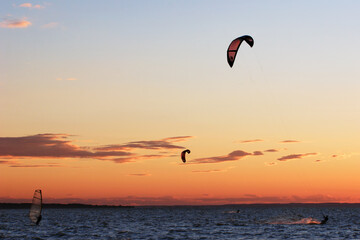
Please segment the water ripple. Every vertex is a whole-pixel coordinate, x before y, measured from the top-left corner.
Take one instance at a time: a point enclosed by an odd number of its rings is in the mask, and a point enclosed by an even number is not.
[[[325,207],[267,206],[251,206],[230,206],[208,207],[139,207],[131,209],[116,208],[112,209],[44,209],[43,214],[43,219],[39,226],[32,225],[28,218],[28,209],[9,209],[1,210],[0,217],[0,239],[110,239],[162,239],[166,240],[179,239],[316,239],[360,239],[360,207]],[[322,214],[329,215],[329,222],[324,225],[313,225],[309,224],[322,219]]]

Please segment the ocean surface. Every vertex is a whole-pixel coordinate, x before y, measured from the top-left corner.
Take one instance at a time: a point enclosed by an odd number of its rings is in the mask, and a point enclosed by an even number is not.
[[[91,208],[87,209],[79,208],[66,209],[58,208],[43,208],[43,219],[38,226],[31,223],[28,216],[29,209],[0,209],[0,239],[360,239],[360,205],[279,205],[233,205],[231,206],[196,206],[116,208]],[[323,214],[329,216],[328,222],[323,225],[315,224],[323,219]]]

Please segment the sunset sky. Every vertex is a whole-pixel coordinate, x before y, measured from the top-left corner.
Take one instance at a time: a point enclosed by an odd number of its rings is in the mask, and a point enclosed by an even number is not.
[[[29,1],[7,0],[0,3],[0,202],[30,202],[34,189],[42,189],[45,203],[72,203],[149,205],[316,202],[360,202],[360,30],[360,1],[276,1],[207,1],[164,1],[67,0]],[[232,40],[243,35],[251,35],[254,39],[253,49],[245,43],[239,49],[234,66],[230,68],[226,59],[226,50]],[[186,164],[181,161],[180,152],[190,148]]]

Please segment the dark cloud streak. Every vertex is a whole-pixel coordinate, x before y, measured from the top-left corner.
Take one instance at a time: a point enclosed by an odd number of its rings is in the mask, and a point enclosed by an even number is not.
[[[5,160],[0,160],[0,164],[12,164],[12,167],[19,167],[18,165],[14,165],[14,162],[8,160],[19,159],[50,158],[54,159],[77,158],[85,158],[110,161],[117,163],[122,163],[133,162],[139,160],[169,157],[174,156],[169,154],[156,154],[140,155],[129,151],[138,149],[155,150],[175,150],[184,149],[184,147],[173,144],[173,142],[179,142],[188,140],[192,136],[182,136],[166,138],[160,140],[150,141],[136,141],[123,144],[117,144],[100,147],[81,147],[74,144],[68,139],[71,135],[65,134],[53,134],[47,133],[21,137],[0,137],[0,158],[7,159]]]
[[[276,160],[282,161],[286,161],[294,159],[300,159],[308,156],[317,155],[317,153],[306,153],[302,154],[292,154],[281,157]]]
[[[246,143],[261,142],[265,140],[262,139],[253,139],[249,140],[245,140],[239,141],[241,143]]]
[[[264,150],[264,152],[279,152],[279,150],[277,149],[266,149],[268,150]]]
[[[241,150],[237,150],[223,156],[218,156],[212,157],[195,159],[190,162],[194,164],[211,163],[217,163],[231,161],[235,161],[240,159],[246,156],[252,155],[252,153],[249,153]]]
[[[295,140],[282,140],[284,141],[280,141],[280,143],[298,143],[301,141]]]
[[[123,151],[127,151],[135,149],[159,150],[171,150],[184,149],[184,147],[172,144],[174,142],[180,142],[185,141],[193,137],[189,136],[178,136],[180,137],[175,137],[165,138],[160,140],[148,141],[137,141],[129,142],[125,144],[111,145],[95,148],[95,150],[102,150],[107,151],[114,150],[119,151],[119,150]]]
[[[65,139],[70,135],[62,134],[40,134],[36,135],[23,137],[0,137],[0,157],[27,157],[50,158],[100,158],[104,157],[125,156],[129,156],[133,155],[132,153],[120,151],[90,151],[75,145]]]

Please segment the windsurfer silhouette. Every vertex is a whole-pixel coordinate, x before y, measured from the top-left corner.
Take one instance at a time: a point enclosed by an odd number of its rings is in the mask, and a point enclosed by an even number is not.
[[[37,220],[36,223],[37,226],[40,222],[42,218],[42,215],[40,215]]]

